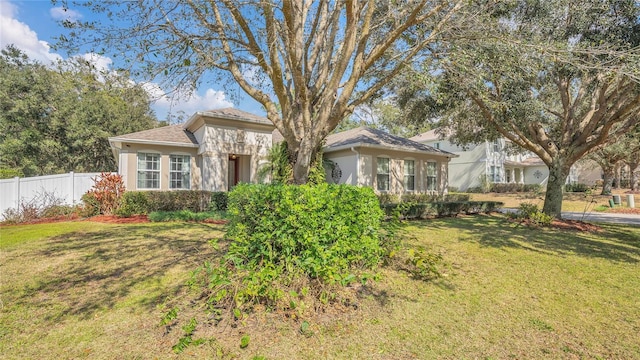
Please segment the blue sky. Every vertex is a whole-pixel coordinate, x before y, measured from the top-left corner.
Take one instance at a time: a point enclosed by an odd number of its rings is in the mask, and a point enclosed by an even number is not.
[[[66,54],[58,53],[51,49],[50,44],[55,42],[54,38],[65,31],[56,21],[69,17],[73,19],[92,20],[96,15],[89,13],[83,13],[74,9],[64,12],[59,5],[55,6],[48,0],[30,0],[25,1],[11,0],[0,0],[0,48],[13,44],[24,51],[30,58],[35,59],[43,63],[50,63],[59,59],[67,58]],[[262,107],[244,94],[239,103],[234,104],[221,87],[202,87],[188,99],[172,100],[164,94],[164,90],[170,91],[171,89],[160,89],[158,85],[145,79],[133,79],[138,82],[144,83],[145,87],[155,100],[152,107],[158,119],[165,120],[170,113],[175,116],[183,113],[188,117],[196,111],[200,111],[226,107],[235,107],[259,115],[264,115]],[[117,65],[110,58],[94,54],[76,54],[72,56],[81,56],[94,62],[97,67],[109,70]]]

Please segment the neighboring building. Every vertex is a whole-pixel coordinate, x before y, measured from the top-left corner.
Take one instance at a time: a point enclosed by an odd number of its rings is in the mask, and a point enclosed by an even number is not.
[[[449,163],[449,185],[461,191],[476,187],[481,187],[486,178],[487,183],[503,183],[536,184],[546,185],[549,174],[548,168],[539,157],[529,152],[522,154],[510,155],[505,151],[506,139],[499,139],[495,141],[487,141],[477,144],[470,144],[465,147],[458,146],[436,133],[435,129],[409,139],[458,155]],[[566,182],[574,183],[578,181],[578,175],[576,170],[573,166]]]
[[[229,108],[195,113],[185,124],[168,126],[109,138],[118,166],[118,173],[122,175],[127,189],[136,190],[166,190],[197,189],[215,191],[226,191],[239,182],[256,183],[258,171],[274,141],[282,139],[268,119],[235,109]],[[369,128],[359,128],[328,136],[324,150],[325,159],[331,160],[334,165],[327,177],[327,181],[372,187],[379,192],[402,193],[445,193],[448,185],[448,162],[456,155],[419,143]]]

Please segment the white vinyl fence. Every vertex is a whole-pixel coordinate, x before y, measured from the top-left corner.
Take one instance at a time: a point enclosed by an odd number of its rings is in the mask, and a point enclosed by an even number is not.
[[[71,205],[80,203],[82,195],[88,191],[95,183],[91,180],[101,173],[77,173],[71,172],[67,174],[41,176],[37,177],[4,179],[0,181],[0,218],[7,208],[17,208],[21,201],[27,202],[45,193],[51,194],[57,198],[62,199],[65,204]]]

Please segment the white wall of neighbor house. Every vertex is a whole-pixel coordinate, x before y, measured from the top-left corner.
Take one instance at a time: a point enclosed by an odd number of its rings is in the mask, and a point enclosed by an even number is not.
[[[138,153],[147,153],[158,154],[160,157],[160,182],[158,190],[170,190],[169,183],[170,155],[190,155],[190,189],[201,189],[202,181],[200,165],[198,161],[196,161],[197,155],[196,149],[187,147],[138,144],[130,144],[124,144],[121,150],[119,159],[120,163],[119,168],[119,172],[123,177],[126,189],[131,190],[140,190],[137,185],[138,175]]]
[[[546,185],[549,175],[549,171],[546,165],[541,165],[537,166],[529,166],[524,169],[524,184],[537,184]]]

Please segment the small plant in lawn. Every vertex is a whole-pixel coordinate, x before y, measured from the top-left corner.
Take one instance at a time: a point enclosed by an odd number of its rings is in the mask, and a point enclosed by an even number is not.
[[[196,328],[197,324],[196,319],[192,318],[187,324],[182,327],[184,334],[179,340],[177,344],[172,347],[173,351],[177,354],[182,352],[189,346],[196,346],[201,344],[205,342],[206,340],[202,338],[197,339],[193,340],[193,334]]]
[[[552,222],[553,218],[548,215],[543,213],[535,204],[525,202],[520,204],[518,211],[514,213],[510,213],[509,216],[514,219],[522,222],[526,222],[528,225],[536,227],[541,226],[549,226]]]

